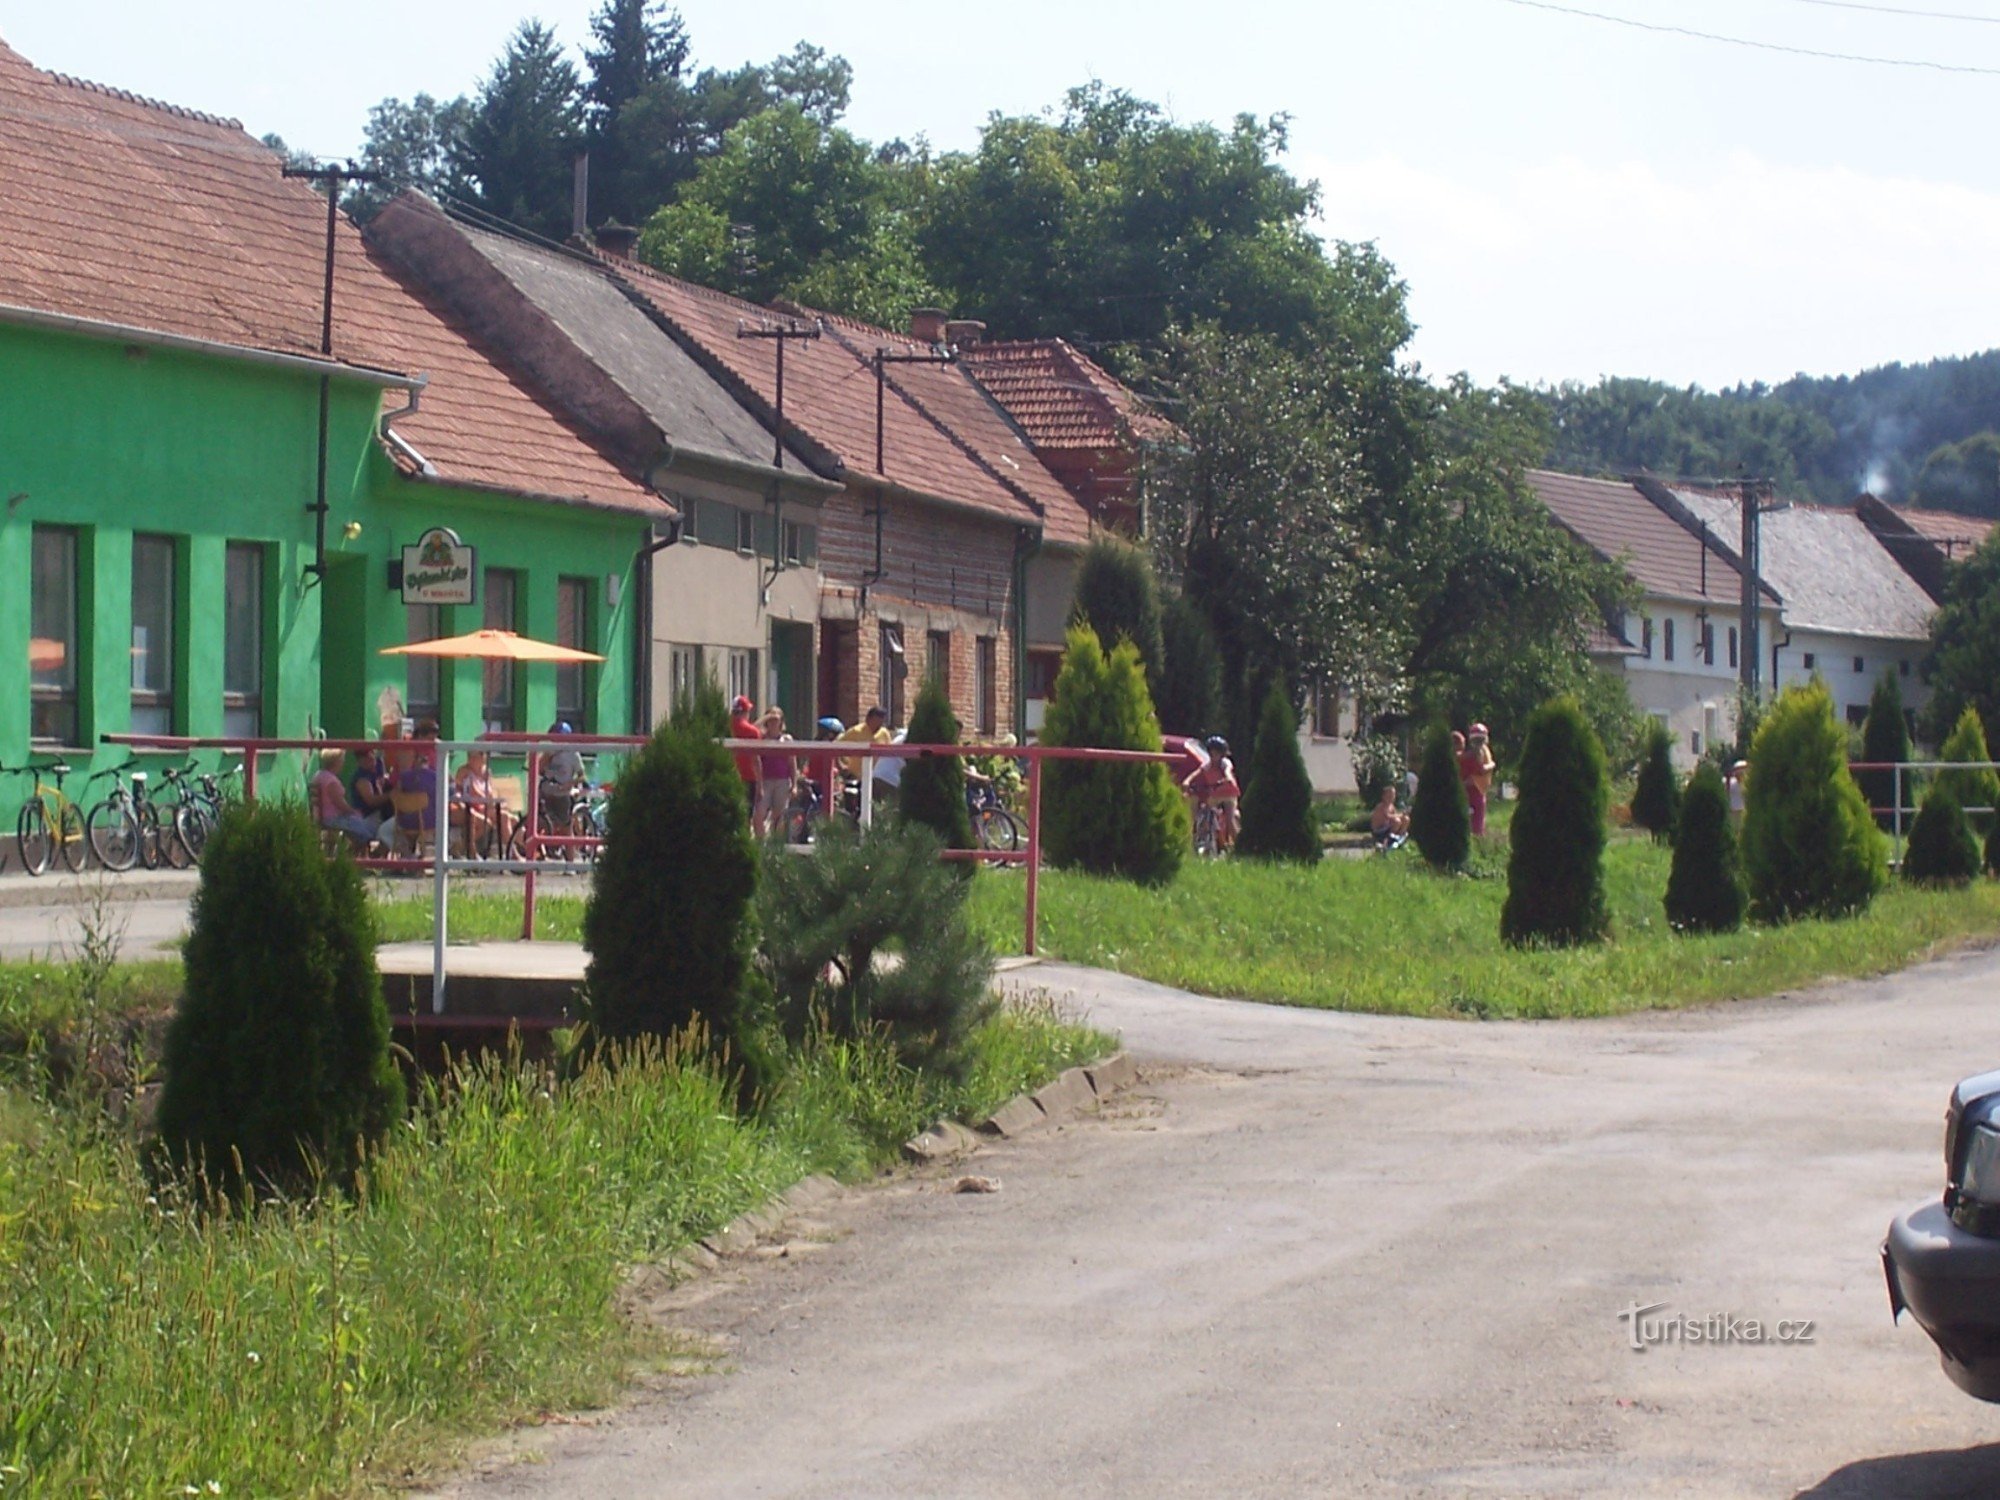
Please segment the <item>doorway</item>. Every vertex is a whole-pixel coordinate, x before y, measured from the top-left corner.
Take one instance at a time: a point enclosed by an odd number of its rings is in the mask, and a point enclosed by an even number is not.
[[[770,626],[770,699],[784,711],[787,727],[795,737],[810,738],[816,686],[813,659],[813,630],[812,625],[773,621]]]

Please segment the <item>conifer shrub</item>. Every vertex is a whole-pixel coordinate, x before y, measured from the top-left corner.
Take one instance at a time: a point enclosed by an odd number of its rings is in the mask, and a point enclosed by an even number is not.
[[[1881,837],[1847,768],[1845,731],[1835,720],[1826,685],[1816,681],[1787,689],[1770,708],[1753,738],[1749,758],[1741,852],[1751,897],[1751,916],[1761,922],[1782,922],[1805,917],[1839,917],[1863,910],[1886,883],[1886,858]]]
[[[1720,772],[1711,764],[1701,765],[1683,795],[1664,905],[1671,928],[1682,933],[1723,933],[1736,931],[1742,925],[1748,901],[1735,831],[1730,818],[1727,789]]]
[[[1996,819],[1994,825],[1987,835],[1984,847],[1984,868],[1987,874],[2000,878],[2000,819]]]
[[[184,955],[184,993],[167,1035],[157,1129],[161,1159],[169,1169],[204,1176],[209,1187],[234,1201],[245,1194],[310,1194],[327,1182],[352,1191],[366,1157],[404,1110],[404,1088],[389,1054],[389,1025],[376,964],[376,928],[360,874],[350,860],[326,858],[309,814],[298,804],[262,802],[229,806],[205,846]]]
[[[964,761],[956,756],[912,758],[903,762],[898,801],[898,818],[928,826],[948,849],[972,849],[975,842],[965,796]],[[934,678],[923,683],[913,707],[906,737],[910,744],[956,744],[961,730],[943,686]],[[970,862],[957,866],[963,875],[970,875],[974,867]]]
[[[1089,624],[1106,652],[1114,649],[1120,640],[1129,640],[1136,649],[1150,688],[1161,677],[1164,663],[1162,608],[1158,584],[1147,554],[1134,544],[1101,535],[1087,547],[1078,575],[1070,624]]]
[[[1172,594],[1162,604],[1162,640],[1165,657],[1162,668],[1151,683],[1160,726],[1165,733],[1204,737],[1217,732],[1225,719],[1221,658],[1208,617],[1200,605],[1183,594]]]
[[[712,1047],[749,1071],[744,1077],[753,1085],[758,1064],[756,988],[748,981],[754,937],[751,908],[758,877],[757,855],[745,813],[742,784],[731,755],[718,742],[728,728],[720,690],[709,683],[677,701],[671,716],[622,768],[583,920],[583,942],[589,954],[583,1011],[597,1041],[669,1037],[698,1025]]]
[[[1191,843],[1191,820],[1186,801],[1164,762],[1096,763],[1053,758],[1044,765],[1041,827],[1045,856],[1052,865],[1159,885],[1173,879]],[[1160,751],[1162,743],[1137,652],[1127,640],[1106,655],[1094,630],[1073,625],[1039,739],[1043,745]]]
[[[1519,797],[1512,824],[1507,895],[1502,909],[1501,936],[1510,945],[1572,946],[1601,940],[1609,929],[1603,867],[1609,788],[1604,750],[1575,699],[1561,696],[1544,704],[1529,719],[1519,762]]]
[[[800,1043],[817,1027],[843,1039],[874,1030],[887,1037],[902,1064],[961,1081],[972,1062],[972,1034],[994,1011],[992,955],[970,925],[964,907],[968,888],[939,857],[941,844],[928,826],[909,820],[860,832],[843,818],[827,822],[809,855],[772,860],[759,891],[760,960],[777,1000],[779,1019],[789,1040]],[[878,967],[875,958],[892,948],[897,962]]]
[[[1936,783],[1949,788],[1962,809],[2000,807],[2000,775],[1988,768],[1940,771]],[[1976,708],[1969,704],[1962,712],[1954,729],[1939,749],[1937,759],[1941,761],[1980,762],[1992,759],[1981,719]],[[1982,828],[1990,826],[1993,816],[1989,813],[1971,813],[1975,823]]]
[[[1266,699],[1241,800],[1241,826],[1234,846],[1238,853],[1250,857],[1318,862],[1321,851],[1312,805],[1312,787],[1298,744],[1298,722],[1291,703],[1282,690],[1274,686]]]
[[[1862,733],[1861,761],[1874,763],[1908,762],[1912,757],[1908,725],[1897,673],[1892,669],[1882,673],[1873,690]],[[1897,774],[1891,770],[1864,770],[1853,773],[1856,783],[1870,807],[1884,810],[1876,813],[1877,824],[1886,829],[1894,825],[1894,806],[1897,794]],[[1906,807],[1912,804],[1914,790],[1909,772],[1901,777],[1901,793]]]
[[[1420,763],[1415,801],[1410,811],[1410,835],[1422,856],[1434,869],[1458,869],[1468,860],[1471,846],[1470,813],[1449,728],[1440,722],[1426,734]]]
[[[1979,876],[1981,865],[1981,848],[1950,786],[1939,783],[1928,792],[1910,831],[1901,869],[1904,879],[1914,884],[1936,887],[1963,886]]]
[[[1681,808],[1682,790],[1671,760],[1673,738],[1665,724],[1654,719],[1646,732],[1646,739],[1631,806],[1633,824],[1651,833],[1657,842],[1673,840]]]

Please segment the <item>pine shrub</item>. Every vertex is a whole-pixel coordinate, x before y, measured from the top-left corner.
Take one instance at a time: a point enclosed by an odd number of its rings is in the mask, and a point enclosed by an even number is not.
[[[1426,734],[1410,825],[1410,837],[1427,863],[1438,870],[1463,867],[1470,854],[1471,838],[1469,808],[1449,728],[1440,722]]]
[[[904,762],[898,797],[898,818],[928,826],[949,849],[972,849],[975,842],[966,800],[963,759],[951,755],[908,759]],[[943,685],[934,678],[924,682],[913,707],[906,737],[911,744],[944,745],[957,744],[960,728]],[[968,862],[959,867],[964,875],[970,875],[974,867]]]
[[[1225,715],[1221,659],[1207,615],[1200,605],[1183,594],[1169,595],[1162,607],[1162,636],[1165,659],[1154,689],[1158,720],[1164,732],[1203,738],[1219,731]]]
[[[1673,840],[1681,808],[1682,790],[1671,760],[1673,738],[1665,724],[1654,719],[1646,734],[1646,742],[1631,806],[1633,823],[1651,833],[1657,842]]]
[[[1164,884],[1174,877],[1191,843],[1190,813],[1165,763],[1094,763],[1054,758],[1045,764],[1041,824],[1045,855],[1052,865],[1130,879],[1147,884]],[[1040,736],[1041,745],[1160,751],[1162,744],[1136,649],[1127,640],[1106,655],[1094,630],[1073,625]]]
[[[1609,790],[1604,750],[1574,698],[1560,697],[1545,704],[1530,717],[1519,761],[1519,797],[1512,824],[1507,896],[1502,909],[1501,936],[1509,945],[1571,946],[1601,940],[1609,929],[1603,870]]]
[[[1979,876],[1981,865],[1981,848],[1951,787],[1940,783],[1927,794],[1909,834],[1901,871],[1904,878],[1914,884],[1935,887],[1963,886]]]
[[[1863,911],[1887,880],[1883,841],[1847,768],[1845,732],[1834,719],[1832,700],[1823,682],[1787,688],[1766,714],[1750,747],[1742,851],[1754,919],[1777,923],[1805,917],[1838,917]]]
[[[1961,808],[2000,808],[2000,775],[1991,769],[1977,769],[1942,771],[1937,774],[1937,783],[1950,789]],[[1992,759],[1981,719],[1976,708],[1969,704],[1962,712],[1955,727],[1939,750],[1937,760],[1957,762],[1984,762]],[[1993,814],[1972,812],[1971,816],[1980,827],[1990,826]]]
[[[1107,651],[1128,639],[1136,649],[1150,686],[1161,678],[1164,661],[1162,609],[1157,580],[1145,551],[1130,543],[1100,535],[1086,550],[1077,579],[1070,623],[1090,625]]]
[[[161,1152],[169,1167],[205,1176],[208,1186],[233,1200],[246,1193],[311,1194],[324,1182],[352,1190],[367,1155],[403,1112],[404,1085],[389,1056],[389,1025],[376,964],[376,928],[360,874],[350,860],[326,858],[310,817],[301,805],[266,802],[229,807],[205,847],[184,955],[184,993],[165,1040],[165,1081],[156,1122]]]
[[[717,741],[726,733],[727,717],[719,690],[710,683],[677,702],[671,716],[622,769],[583,921],[583,943],[588,952],[584,1013],[597,1039],[666,1038],[698,1025],[712,1046],[754,1072],[757,1066],[755,989],[747,982],[753,941],[751,908],[758,877],[757,854],[745,814],[742,784],[731,755]]]
[[[1729,813],[1727,788],[1718,769],[1706,763],[1698,768],[1681,801],[1671,867],[1664,900],[1669,926],[1682,933],[1730,933],[1741,927],[1748,901],[1735,831]]]
[[[1291,703],[1281,689],[1274,687],[1266,699],[1241,800],[1241,825],[1235,845],[1237,853],[1250,857],[1317,862],[1322,855],[1312,807],[1312,788],[1298,744],[1298,722]]]
[[[1874,763],[1908,762],[1913,759],[1907,721],[1897,673],[1893,669],[1883,672],[1873,690],[1867,716],[1863,724],[1861,760]],[[1897,774],[1890,770],[1863,770],[1854,773],[1855,782],[1872,808],[1883,809],[1875,814],[1878,824],[1885,829],[1894,826],[1894,806],[1897,796]],[[1913,789],[1909,772],[1901,777],[1901,791],[1905,806],[1911,804]]]
[[[795,1044],[819,1027],[843,1039],[873,1030],[885,1035],[904,1065],[960,1080],[972,1062],[971,1036],[993,1012],[991,952],[970,925],[963,907],[968,887],[939,858],[941,845],[928,826],[908,821],[860,832],[842,818],[827,823],[809,855],[773,860],[758,894],[761,961],[777,999],[782,1027]],[[874,957],[892,946],[898,962],[878,968]]]

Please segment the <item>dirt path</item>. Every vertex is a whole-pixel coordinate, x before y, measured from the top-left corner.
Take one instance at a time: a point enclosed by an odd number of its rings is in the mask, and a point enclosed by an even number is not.
[[[982,1153],[974,1170],[1002,1179],[998,1195],[963,1196],[916,1178],[843,1195],[789,1247],[673,1295],[661,1312],[714,1352],[711,1372],[656,1381],[620,1412],[529,1434],[448,1493],[461,1496],[1194,1496],[1413,1495],[1996,1496],[2000,1412],[1957,1395],[1914,1326],[1891,1329],[1875,1251],[1890,1214],[1938,1189],[1940,1110],[1956,1077],[2000,1062],[2000,954],[1984,953],[1801,998],[1608,1022],[1482,1025],[1321,1014],[1202,999],[1090,971],[1051,966],[1016,977],[1073,994],[1150,1065],[1146,1084],[1108,1117]],[[1656,1303],[1662,1316],[1813,1320],[1811,1344],[1630,1346],[1621,1308]]]

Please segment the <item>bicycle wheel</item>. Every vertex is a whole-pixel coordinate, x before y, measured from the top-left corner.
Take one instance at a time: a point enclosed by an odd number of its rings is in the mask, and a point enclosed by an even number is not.
[[[135,804],[133,811],[136,825],[137,851],[139,862],[147,871],[157,870],[165,860],[165,855],[158,813],[150,801],[141,801]]]
[[[980,847],[990,851],[1012,852],[1020,848],[1021,832],[1019,825],[1011,813],[996,805],[980,809],[975,818],[975,824]]]
[[[116,872],[130,871],[138,860],[140,852],[140,835],[136,817],[123,794],[114,794],[92,808],[86,821],[86,829],[91,850],[103,868]]]
[[[49,867],[52,851],[50,833],[46,812],[39,799],[32,799],[22,804],[17,822],[17,845],[24,866],[30,875],[39,876],[45,873]]]
[[[198,803],[184,802],[175,807],[173,819],[173,841],[182,856],[173,860],[176,868],[185,868],[198,862],[208,834],[208,822],[204,811]]]
[[[64,864],[71,873],[79,873],[84,869],[89,849],[86,821],[83,810],[74,802],[64,797],[58,804],[56,830]]]

